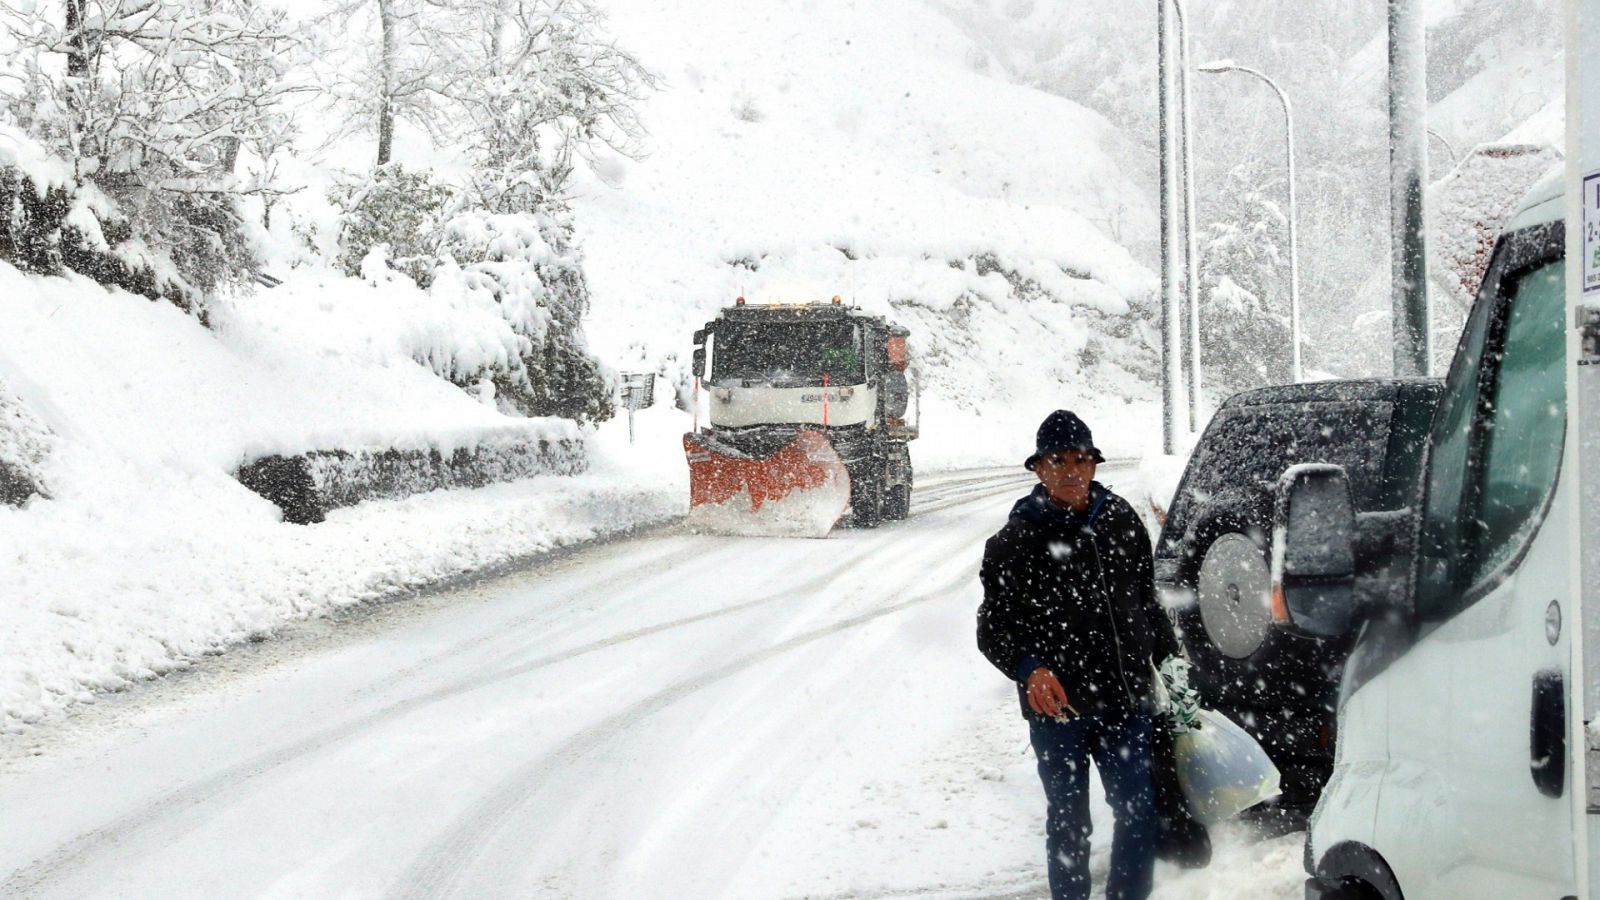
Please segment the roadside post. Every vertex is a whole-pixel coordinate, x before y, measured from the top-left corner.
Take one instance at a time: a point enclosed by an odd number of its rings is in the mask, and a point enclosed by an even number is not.
[[[1188,368],[1189,430],[1197,435],[1204,421],[1200,337],[1200,319],[1198,293],[1199,261],[1197,246],[1195,168],[1193,149],[1192,94],[1190,83],[1190,42],[1184,0],[1173,0],[1176,17],[1178,53],[1178,140],[1184,216],[1184,273]]]
[[[1163,454],[1174,455],[1178,452],[1178,434],[1190,431],[1187,410],[1182,401],[1183,377],[1182,313],[1179,290],[1181,284],[1177,208],[1181,173],[1179,169],[1177,131],[1172,121],[1175,104],[1176,66],[1173,23],[1169,21],[1170,0],[1158,0],[1158,35],[1157,48],[1158,70],[1158,126],[1160,199],[1161,297]]]
[[[655,377],[655,373],[624,373],[622,377],[622,398],[628,414],[630,445],[634,443],[635,437],[634,413],[638,410],[651,407],[654,402],[653,392]]]
[[[1396,376],[1429,375],[1429,319],[1424,185],[1428,183],[1425,13],[1422,0],[1389,0],[1388,46],[1389,82],[1391,251],[1393,372]]]

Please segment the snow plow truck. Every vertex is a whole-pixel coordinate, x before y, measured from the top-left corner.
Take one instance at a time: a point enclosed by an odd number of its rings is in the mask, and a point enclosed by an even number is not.
[[[919,429],[905,418],[911,401],[907,329],[833,298],[831,302],[796,304],[747,304],[742,297],[694,334],[695,428],[683,437],[691,481],[690,527],[698,531],[733,534],[823,537],[840,522],[867,529],[909,515],[913,477],[908,445]],[[702,391],[708,392],[706,427],[699,422]]]

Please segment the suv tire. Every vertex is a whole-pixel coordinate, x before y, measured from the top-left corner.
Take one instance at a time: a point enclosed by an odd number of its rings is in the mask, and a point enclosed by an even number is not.
[[[1265,552],[1254,539],[1243,533],[1228,531],[1216,537],[1203,553],[1196,579],[1196,595],[1207,638],[1225,656],[1239,660],[1248,659],[1265,641],[1273,623],[1270,601],[1270,571]]]

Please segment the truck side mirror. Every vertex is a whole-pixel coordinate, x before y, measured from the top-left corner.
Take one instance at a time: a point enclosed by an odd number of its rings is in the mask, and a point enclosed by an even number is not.
[[[705,374],[706,354],[705,345],[711,330],[709,322],[707,326],[697,330],[693,334],[692,341],[693,347],[692,372],[695,377],[703,379]]]
[[[1355,622],[1354,594],[1356,519],[1348,476],[1342,467],[1323,464],[1302,464],[1287,469],[1279,480],[1276,493],[1271,571],[1273,617],[1308,635],[1331,637],[1347,634]]]

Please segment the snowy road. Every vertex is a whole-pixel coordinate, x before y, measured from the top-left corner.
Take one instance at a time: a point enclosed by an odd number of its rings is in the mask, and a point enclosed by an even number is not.
[[[0,895],[36,897],[397,897],[1022,897],[1042,894],[1041,800],[1011,689],[975,652],[971,635],[981,545],[1030,478],[1010,470],[933,476],[920,482],[911,520],[819,541],[695,536],[675,529],[590,549],[530,571],[395,608],[348,634],[138,703],[34,757],[13,741],[0,758]],[[1207,873],[1160,872],[1157,882],[1186,896],[1299,896],[1297,835],[1262,842],[1232,830],[1219,835],[1218,863]],[[1105,809],[1096,810],[1097,841],[1110,831]]]

